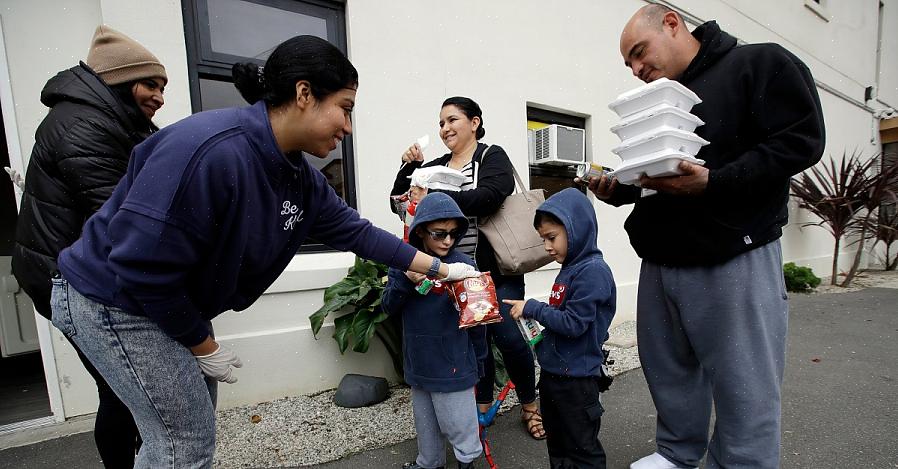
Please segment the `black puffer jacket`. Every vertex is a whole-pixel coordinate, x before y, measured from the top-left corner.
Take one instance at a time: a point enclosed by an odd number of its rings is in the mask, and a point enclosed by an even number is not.
[[[52,109],[36,130],[35,141],[25,179],[25,188],[18,220],[11,270],[21,286],[32,299],[39,313],[49,318],[50,280],[55,269],[57,254],[79,237],[84,223],[109,197],[126,170],[131,150],[156,129],[134,104],[127,104],[87,66],[82,64],[61,72],[47,82],[41,94],[41,102]]]

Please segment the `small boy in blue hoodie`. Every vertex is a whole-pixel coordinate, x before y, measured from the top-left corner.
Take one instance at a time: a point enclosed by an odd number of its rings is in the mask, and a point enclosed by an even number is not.
[[[604,359],[602,347],[616,309],[616,286],[611,272],[597,246],[597,222],[593,207],[584,194],[570,187],[550,197],[538,208],[533,223],[544,242],[545,249],[562,267],[553,285],[548,304],[535,300],[504,300],[513,306],[510,313],[513,318],[533,318],[545,327],[542,341],[536,345],[537,358],[541,367],[539,386],[541,406],[551,468],[606,468],[606,460],[604,450],[598,438],[603,410],[600,400],[600,381]]]
[[[421,274],[391,268],[381,303],[388,315],[402,314],[404,379],[411,386],[414,418],[417,433],[418,455],[415,462],[407,463],[402,468],[443,468],[445,464],[444,436],[450,441],[460,468],[472,468],[474,461],[483,451],[479,437],[476,401],[473,389],[482,374],[482,361],[487,353],[485,327],[458,328],[458,312],[449,293],[449,286],[435,279],[429,291],[424,288],[415,289],[426,277]],[[455,250],[461,236],[467,231],[468,221],[454,201],[447,195],[435,192],[426,196],[418,203],[415,217],[409,228],[409,244],[445,262],[463,262],[474,265],[471,258]]]

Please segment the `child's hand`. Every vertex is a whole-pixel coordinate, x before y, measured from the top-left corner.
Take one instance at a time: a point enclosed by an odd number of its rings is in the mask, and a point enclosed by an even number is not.
[[[506,299],[502,302],[512,306],[510,313],[511,317],[516,320],[520,319],[522,317],[525,301],[523,300],[510,300]]]
[[[411,271],[406,271],[406,273],[405,273],[407,277],[412,283],[417,284],[422,281],[426,278],[426,275]]]

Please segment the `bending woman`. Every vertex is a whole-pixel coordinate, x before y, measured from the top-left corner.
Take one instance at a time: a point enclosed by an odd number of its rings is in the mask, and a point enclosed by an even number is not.
[[[510,307],[502,303],[502,299],[518,299],[524,297],[524,275],[506,276],[500,274],[493,249],[486,238],[477,230],[477,218],[494,214],[514,189],[513,167],[505,151],[497,145],[489,146],[478,141],[485,136],[481,109],[477,103],[467,97],[454,97],[444,100],[439,117],[439,134],[450,153],[424,164],[424,154],[416,143],[402,154],[403,165],[396,177],[391,195],[400,195],[410,190],[409,177],[416,168],[438,165],[446,166],[460,171],[466,175],[466,181],[459,191],[445,191],[459,206],[469,221],[469,228],[458,245],[458,250],[475,258],[479,271],[490,271],[495,283],[504,322],[486,325],[488,344],[496,343],[522,406],[522,419],[528,432],[536,439],[546,438],[536,400],[534,356],[509,313]],[[493,401],[495,382],[495,362],[490,345],[485,363],[485,374],[476,385],[476,398],[481,411],[485,411]],[[412,198],[422,198],[427,190],[411,186]]]
[[[52,296],[53,323],[80,348],[132,412],[144,442],[134,466],[141,468],[172,467],[211,467],[215,450],[215,381],[236,382],[232,367],[242,366],[235,354],[215,342],[208,320],[227,310],[242,310],[250,306],[282,272],[308,236],[395,267],[455,280],[471,274],[474,269],[466,264],[443,264],[369,223],[339,198],[321,173],[306,162],[303,152],[323,159],[351,129],[351,116],[359,77],[354,67],[336,47],[314,36],[297,36],[279,45],[268,58],[263,73],[257,65],[243,64],[234,67],[235,84],[252,106],[199,113],[164,128],[135,148],[126,173],[107,203],[86,224],[81,238],[61,253],[58,263],[61,277],[54,280]]]

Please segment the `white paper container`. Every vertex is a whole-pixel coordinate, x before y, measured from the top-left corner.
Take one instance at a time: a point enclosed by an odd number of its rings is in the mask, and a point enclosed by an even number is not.
[[[663,103],[669,104],[688,112],[694,105],[702,102],[700,98],[693,92],[678,82],[663,77],[638,88],[625,92],[608,106],[622,118]]]
[[[662,128],[650,133],[643,134],[631,139],[626,140],[611,150],[625,161],[660,152],[675,153],[684,153],[694,157],[702,147],[710,143],[691,132],[676,129]]]
[[[698,126],[705,125],[703,120],[681,109],[666,103],[662,103],[629,116],[610,129],[614,133],[623,141],[645,134],[657,129],[677,129],[692,133]]]
[[[611,173],[611,176],[617,179],[619,183],[639,186],[639,181],[642,175],[646,175],[649,177],[657,177],[672,176],[681,174],[678,168],[680,161],[687,161],[696,164],[703,165],[705,160],[697,159],[687,154],[676,152],[659,152],[634,160],[625,162],[617,169]]]

